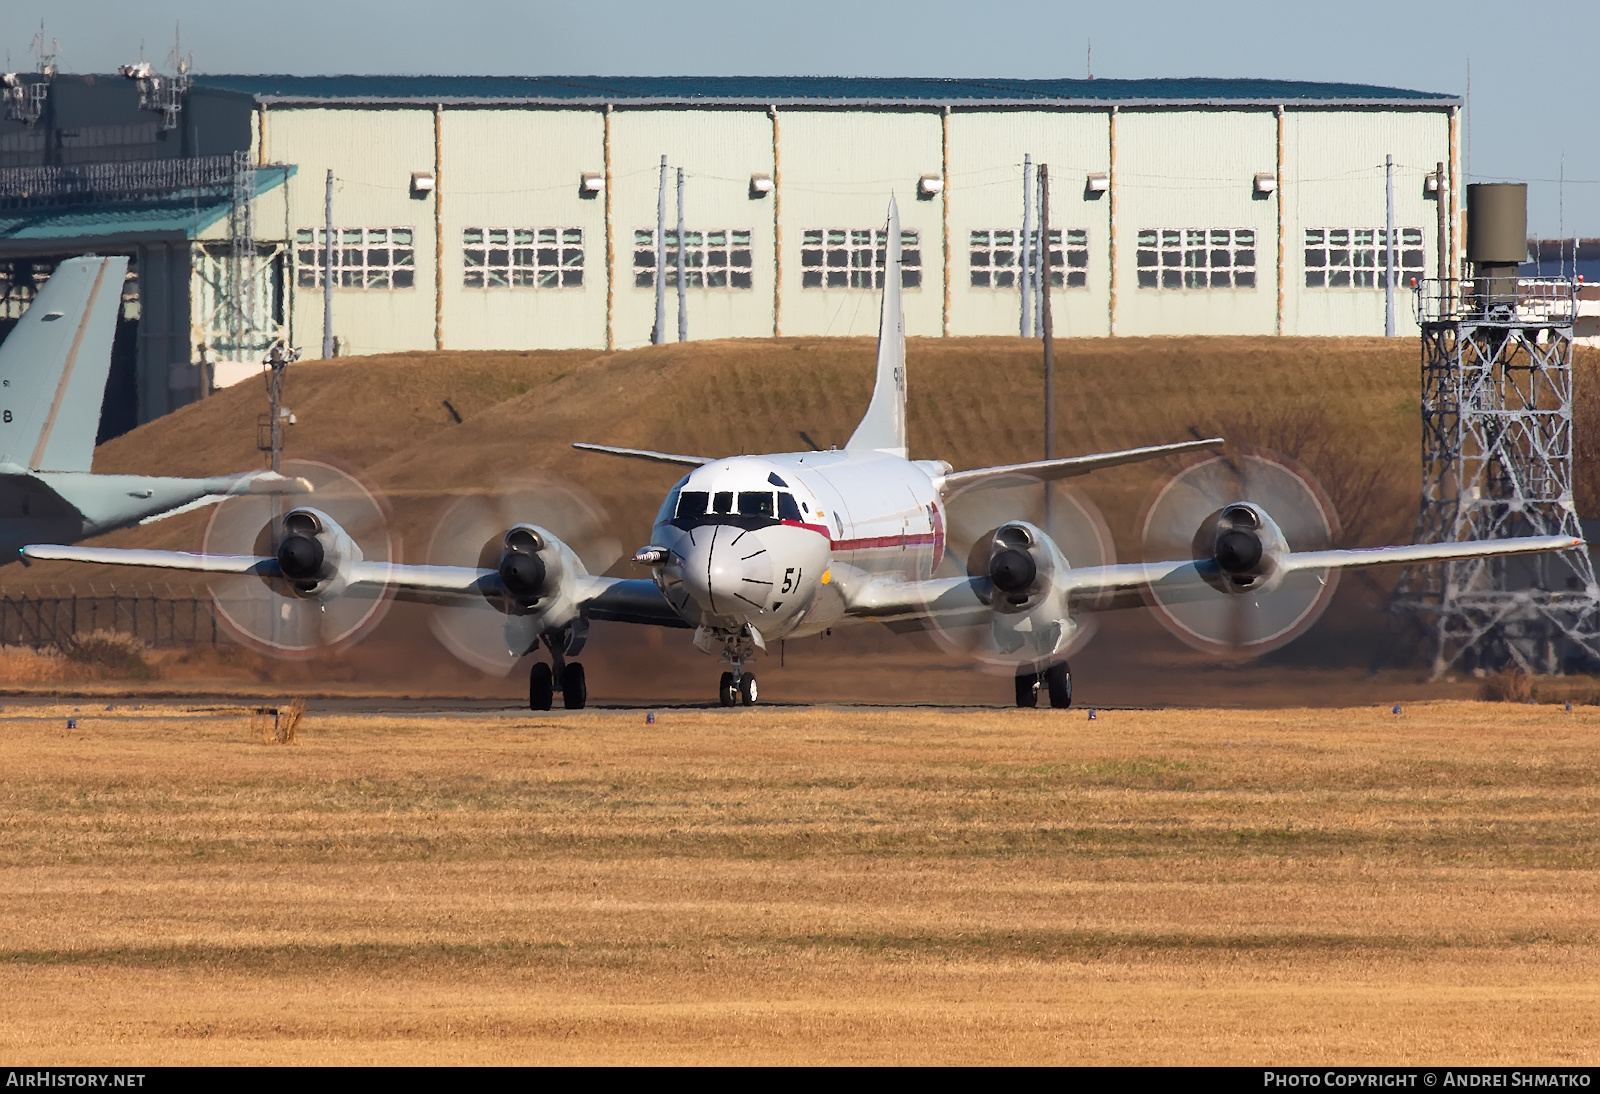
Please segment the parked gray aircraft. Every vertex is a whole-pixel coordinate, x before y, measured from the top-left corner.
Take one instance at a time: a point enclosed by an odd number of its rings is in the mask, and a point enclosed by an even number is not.
[[[308,492],[309,484],[266,471],[197,479],[91,473],[90,469],[111,358],[112,344],[128,259],[88,256],[62,261],[0,348],[0,565],[15,558],[23,545],[44,540],[72,542],[236,494]]]

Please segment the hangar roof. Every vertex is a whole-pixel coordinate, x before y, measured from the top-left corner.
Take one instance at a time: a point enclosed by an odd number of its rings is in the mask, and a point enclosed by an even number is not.
[[[1061,79],[1047,80],[828,77],[378,76],[208,75],[195,78],[198,86],[242,93],[268,104],[302,105],[439,103],[471,105],[902,106],[1002,107],[1047,106],[1261,106],[1437,108],[1461,105],[1454,95],[1358,84],[1252,79]]]
[[[127,201],[78,201],[64,204],[40,203],[0,208],[0,254],[14,251],[19,244],[31,249],[47,242],[79,246],[84,239],[103,246],[157,239],[197,238],[207,229],[230,214],[233,195],[210,188]],[[266,165],[256,168],[254,193],[258,196],[284,184],[298,169],[292,165]]]

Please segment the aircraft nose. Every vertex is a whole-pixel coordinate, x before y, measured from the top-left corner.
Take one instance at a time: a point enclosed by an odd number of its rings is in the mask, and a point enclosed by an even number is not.
[[[683,555],[683,583],[702,610],[712,615],[747,620],[765,610],[773,587],[771,555],[756,532],[725,525],[713,525],[696,530],[695,541]]]

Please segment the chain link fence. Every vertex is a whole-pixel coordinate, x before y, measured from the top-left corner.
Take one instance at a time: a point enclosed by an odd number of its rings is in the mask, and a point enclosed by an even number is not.
[[[211,612],[209,597],[153,588],[139,590],[79,591],[48,590],[26,594],[0,596],[0,645],[40,648],[65,648],[73,638],[99,631],[112,631],[132,635],[151,648],[175,648],[229,644]]]

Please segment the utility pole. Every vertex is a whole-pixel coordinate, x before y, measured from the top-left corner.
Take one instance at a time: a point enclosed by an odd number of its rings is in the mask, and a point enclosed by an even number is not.
[[[687,341],[688,333],[688,325],[686,291],[686,263],[684,209],[684,173],[682,168],[677,168],[677,272],[678,338],[680,342]]]
[[[1023,194],[1024,202],[1022,235],[1017,252],[1018,258],[1019,287],[1021,299],[1019,335],[1025,338],[1029,336],[1031,313],[1031,280],[1033,266],[1030,249],[1032,229],[1033,173],[1031,154],[1025,154],[1023,169]]]
[[[325,235],[323,299],[324,309],[324,324],[322,353],[323,359],[332,358],[334,350],[334,341],[332,323],[333,286],[335,273],[333,211],[333,198],[334,180],[333,171],[329,169],[326,176],[325,205]]]
[[[298,359],[300,351],[286,347],[280,339],[272,344],[264,363],[270,412],[258,425],[258,447],[268,453],[270,470],[281,473],[284,430],[292,414],[282,405],[282,382],[287,365]]]
[[[1395,323],[1394,284],[1396,272],[1395,263],[1393,180],[1393,155],[1386,155],[1386,226],[1385,267],[1386,271],[1385,286],[1385,337],[1391,338],[1395,337]]]
[[[660,172],[658,192],[658,215],[655,237],[655,322],[652,339],[653,343],[660,344],[665,341],[665,234],[667,158],[663,153],[660,162]]]
[[[1053,342],[1053,326],[1050,285],[1051,275],[1048,252],[1049,230],[1049,180],[1047,164],[1040,164],[1038,170],[1040,218],[1040,240],[1044,256],[1040,310],[1043,344],[1044,376],[1044,459],[1049,460],[1055,458],[1055,425],[1054,418],[1055,396],[1055,362]],[[1045,486],[1045,531],[1049,534],[1051,523],[1051,506],[1053,489],[1047,480]]]

